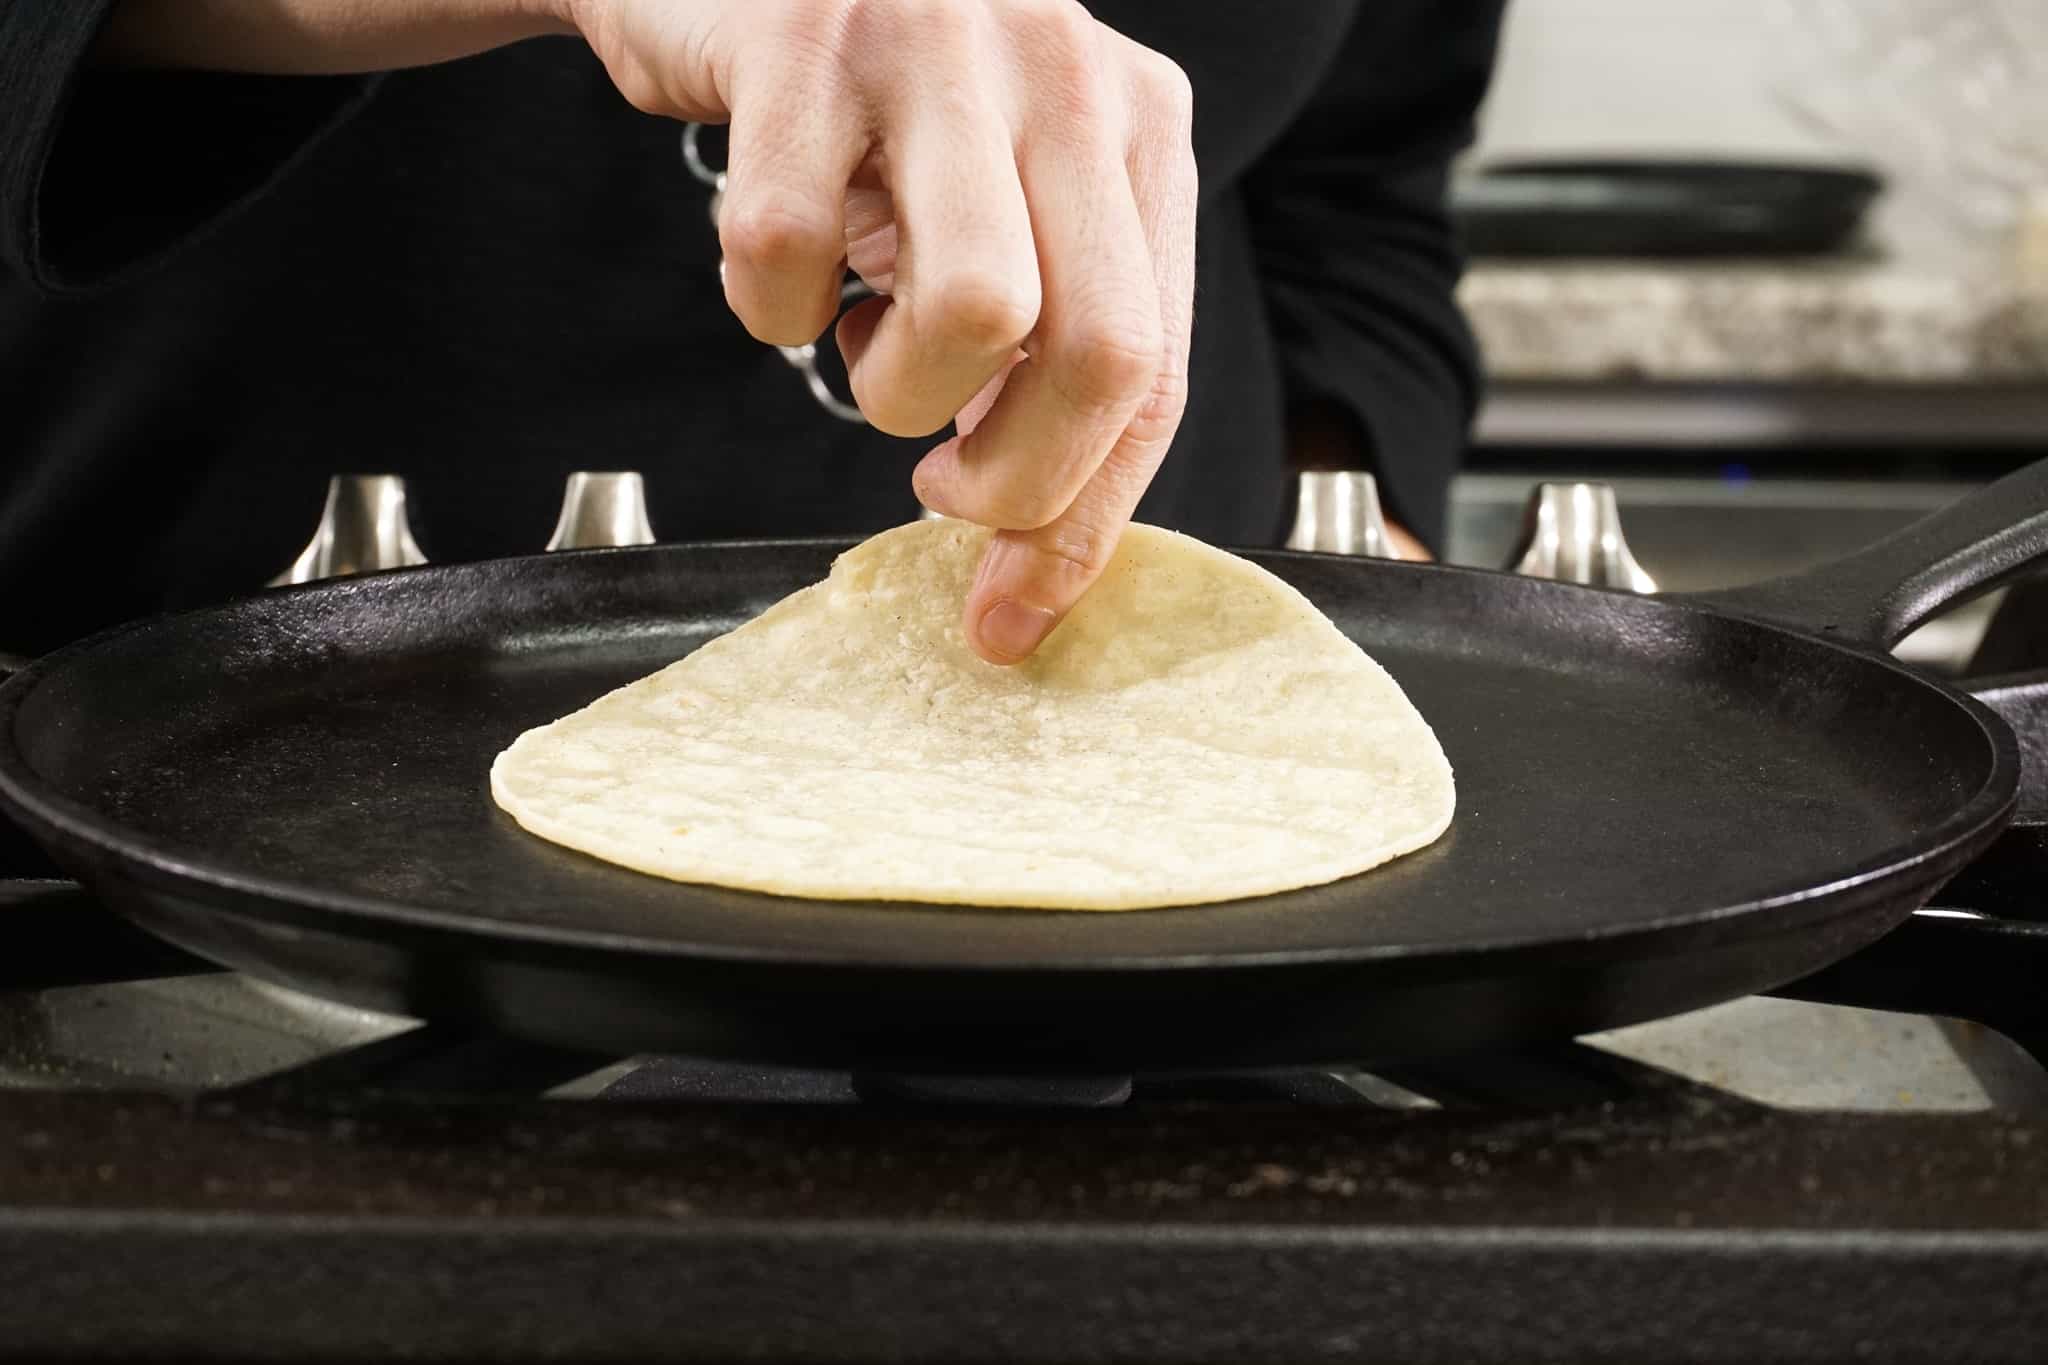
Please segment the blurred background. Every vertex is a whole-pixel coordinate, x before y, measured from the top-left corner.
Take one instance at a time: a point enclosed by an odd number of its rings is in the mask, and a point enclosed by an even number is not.
[[[2024,0],[1516,0],[1478,143],[1459,176],[1455,203],[1474,257],[1463,295],[1494,378],[1475,457],[1457,490],[1450,558],[1495,566],[1513,554],[1533,481],[1601,480],[1615,486],[1627,541],[1660,587],[1683,588],[1752,579],[1833,556],[2048,450],[2048,4]],[[1997,603],[1987,601],[1926,631],[1903,651],[1941,667],[1967,664]]]

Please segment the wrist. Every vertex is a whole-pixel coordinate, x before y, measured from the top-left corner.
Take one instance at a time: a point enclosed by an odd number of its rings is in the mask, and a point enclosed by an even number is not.
[[[516,19],[525,21],[536,34],[571,34],[584,32],[584,11],[589,8],[589,0],[495,0],[498,4]]]
[[[417,17],[417,26],[423,31],[444,27],[473,34],[481,46],[495,46],[529,37],[573,34],[580,31],[577,12],[584,8],[584,0],[406,0]]]
[[[582,0],[204,0],[119,0],[101,33],[92,60],[103,65],[233,71],[269,74],[352,74],[446,61],[529,37],[577,31],[563,11]]]

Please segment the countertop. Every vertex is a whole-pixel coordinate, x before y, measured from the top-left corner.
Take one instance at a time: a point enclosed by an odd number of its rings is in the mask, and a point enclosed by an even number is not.
[[[1496,381],[1916,386],[2025,385],[2048,379],[2048,279],[1963,278],[1887,262],[1753,263],[1570,262],[1474,260],[1460,292]]]

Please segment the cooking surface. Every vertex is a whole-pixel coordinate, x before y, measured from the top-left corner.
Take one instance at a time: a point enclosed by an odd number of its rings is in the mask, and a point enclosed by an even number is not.
[[[1665,1362],[2041,1360],[2048,1335],[2048,1018],[2040,827],[2010,832],[1939,899],[1878,943],[1780,992],[1582,1040],[1422,1062],[1212,1074],[934,1078],[566,1051],[355,1010],[218,970],[147,937],[70,883],[23,880],[0,842],[0,1261],[0,1357],[497,1359],[1293,1360]],[[494,696],[543,718],[574,702],[546,683],[571,635],[476,654],[412,693],[384,689],[406,674],[335,676],[314,651],[277,717],[351,740],[321,771],[205,721],[206,692],[253,661],[232,647],[182,679],[192,704],[172,742],[205,759],[258,840],[230,848],[279,876],[340,872],[368,887],[453,895],[425,866],[377,871],[403,824],[383,802],[399,776],[477,754],[476,791],[456,822],[488,816],[480,765],[526,717],[480,718]],[[1622,713],[1600,717],[1642,772],[1593,761],[1532,721],[1514,619],[1473,637],[1470,692],[1388,613],[1363,630],[1442,732],[1466,782],[1596,816],[1684,750]],[[1732,771],[1771,775],[1832,719],[1808,704],[1783,708],[1715,753]],[[654,666],[690,640],[652,619],[568,684],[595,692]],[[172,753],[160,732],[45,733],[42,753],[85,770],[120,746],[145,763]],[[1826,805],[1780,803],[1789,828],[1743,827],[1759,867],[1833,828]],[[186,828],[180,785],[147,769],[111,793],[168,836]],[[1518,717],[1522,755],[1574,762],[1575,789],[1542,791],[1478,740]],[[293,841],[295,783],[348,794],[327,837]],[[1702,849],[1670,844],[1662,880],[1683,890],[1720,872]],[[457,727],[442,750],[423,727],[409,748],[382,722],[399,694],[406,723]],[[2038,705],[2003,706],[2039,753]],[[324,724],[308,716],[323,687],[345,704]],[[2030,771],[2021,804],[2038,815],[2048,780]],[[1601,680],[1598,646],[1579,665]]]
[[[1989,777],[1990,749],[1965,715],[1902,674],[1887,715],[1928,735],[1920,750],[1863,744],[1864,713],[1842,703],[1856,660],[1792,638],[1638,599],[1609,599],[1570,661],[1545,655],[1545,628],[1588,596],[1563,585],[1411,568],[1364,579],[1310,560],[1271,560],[1389,668],[1438,734],[1459,777],[1459,813],[1438,844],[1355,880],[1232,905],[1101,917],[798,902],[665,882],[601,864],[523,834],[487,797],[489,762],[510,739],[672,659],[711,633],[670,624],[676,614],[727,624],[806,576],[810,566],[752,565],[732,551],[706,583],[693,555],[670,549],[592,600],[580,638],[562,638],[552,584],[537,598],[530,574],[505,585],[513,606],[459,607],[475,616],[476,649],[417,654],[403,627],[368,653],[340,654],[323,614],[350,610],[366,625],[451,612],[398,578],[350,586],[384,596],[380,611],[308,597],[306,613],[258,623],[222,620],[222,669],[198,668],[190,639],[166,657],[147,633],[115,640],[37,688],[16,721],[26,754],[54,786],[146,838],[155,852],[230,883],[261,878],[396,919],[490,920],[547,935],[616,939],[646,950],[869,960],[879,939],[895,961],[999,966],[1328,953],[1350,958],[1615,933],[1821,885],[1898,855]],[[104,721],[87,747],[46,719],[83,698]],[[127,679],[140,673],[176,679],[149,701],[127,696]]]

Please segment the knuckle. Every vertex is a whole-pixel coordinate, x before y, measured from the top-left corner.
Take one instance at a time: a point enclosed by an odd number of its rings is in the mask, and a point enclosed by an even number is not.
[[[806,264],[827,253],[837,253],[841,246],[841,233],[822,211],[789,194],[754,195],[737,204],[728,195],[718,228],[723,254],[752,266],[769,269]]]
[[[1043,52],[1077,51],[1091,46],[1095,42],[1098,25],[1079,0],[1012,0],[1010,10],[1013,24],[1027,40]]]
[[[1007,485],[985,489],[977,500],[975,520],[1004,529],[1025,531],[1042,529],[1055,522],[1066,509],[1066,500],[1059,495],[1061,491],[1042,484]]]
[[[857,16],[865,13],[843,0],[799,0],[784,10],[772,31],[772,40],[746,55],[758,58],[752,74],[765,94],[773,84],[812,83],[829,88],[844,75],[848,55],[845,49],[861,37]]]
[[[670,105],[665,92],[658,82],[642,77],[629,77],[615,82],[630,107],[642,114],[660,116],[668,113]]]
[[[916,396],[903,394],[893,385],[854,379],[849,386],[857,406],[868,423],[885,435],[905,438],[929,436],[945,425],[949,417],[927,409],[930,405],[920,403]]]
[[[1040,300],[1036,287],[1007,276],[978,272],[960,271],[944,277],[931,289],[929,306],[934,329],[947,343],[979,350],[1010,350],[1027,337],[1037,322]]]
[[[1084,518],[1070,517],[1040,529],[1032,542],[1034,549],[1053,562],[1056,567],[1078,572],[1085,579],[1092,579],[1104,571],[1113,557],[1119,537],[1112,531]]]
[[[864,418],[877,430],[892,436],[916,436],[926,434],[938,425],[921,423],[899,386],[885,377],[878,377],[870,366],[849,366],[848,388]]]
[[[1093,124],[1101,120],[1105,105],[1101,52],[1101,27],[1076,0],[1037,0],[1013,7],[1012,36],[1037,98],[1076,124]]]
[[[1063,347],[1058,366],[1066,376],[1069,393],[1086,412],[1122,407],[1151,387],[1161,368],[1162,340],[1157,322],[1130,315],[1100,317],[1076,328]]]
[[[863,0],[790,0],[783,7],[775,32],[786,47],[817,56],[831,56],[834,37],[844,33],[851,24],[868,14],[872,7]]]
[[[593,53],[599,57],[618,92],[635,109],[643,113],[663,115],[675,108],[663,84],[655,75],[656,69],[626,37],[620,17],[613,6],[596,5],[580,0],[574,22]]]
[[[891,17],[902,34],[924,44],[934,45],[944,50],[956,52],[969,43],[975,32],[976,7],[959,4],[957,0],[894,0]]]
[[[1188,398],[1188,383],[1184,372],[1177,367],[1170,366],[1161,369],[1155,377],[1128,429],[1131,436],[1141,441],[1151,442],[1170,437],[1177,428],[1185,411]]]
[[[632,108],[642,113],[660,116],[669,114],[677,107],[676,102],[653,68],[629,52],[610,53],[608,49],[596,49],[609,52],[606,59],[607,70],[616,89]],[[599,40],[593,36],[593,48]]]
[[[1176,129],[1192,125],[1194,97],[1191,81],[1179,63],[1160,53],[1145,48],[1137,61],[1137,75],[1140,98],[1148,105],[1151,116]]]

